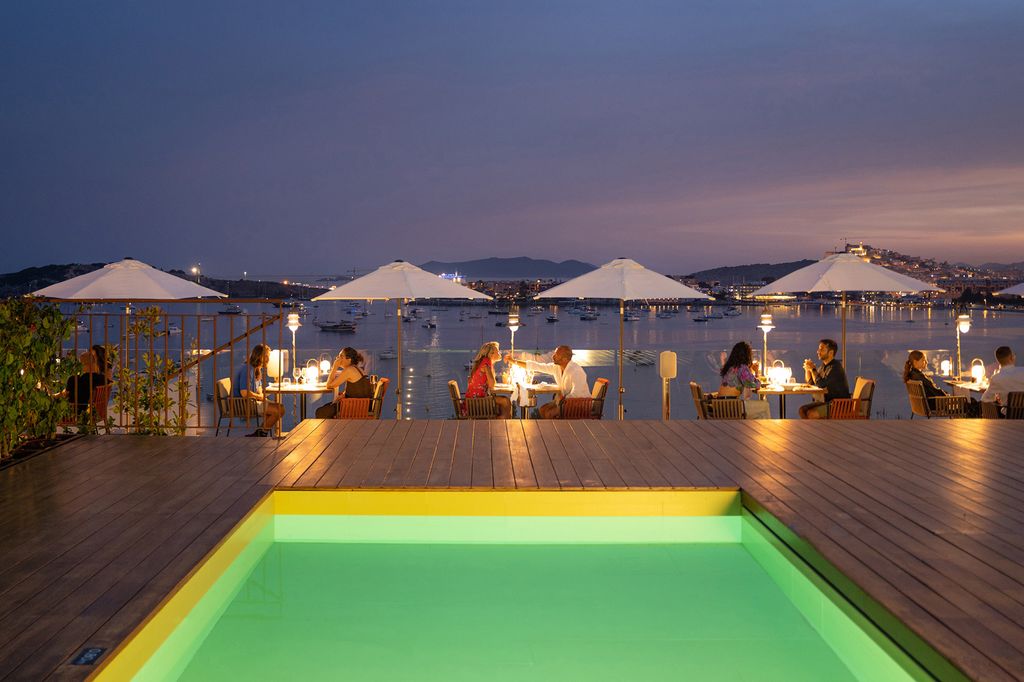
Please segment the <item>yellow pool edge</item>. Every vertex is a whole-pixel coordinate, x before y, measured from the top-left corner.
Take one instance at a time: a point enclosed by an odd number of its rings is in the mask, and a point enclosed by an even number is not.
[[[739,488],[713,489],[633,490],[408,490],[285,489],[269,491],[199,562],[156,607],[100,664],[88,679],[126,680],[135,677],[180,623],[241,553],[277,515],[325,515],[516,516],[737,516],[741,514],[741,498]]]

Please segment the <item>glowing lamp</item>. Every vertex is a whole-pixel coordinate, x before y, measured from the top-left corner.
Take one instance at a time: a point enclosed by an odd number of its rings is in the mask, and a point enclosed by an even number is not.
[[[792,380],[792,368],[785,366],[781,360],[776,360],[771,367],[767,368],[766,375],[772,385],[782,385],[788,383]]]
[[[940,364],[940,371],[943,376],[949,376],[951,371],[951,361],[948,359],[943,359]]]
[[[285,350],[274,349],[270,351],[270,358],[267,368],[267,376],[279,382],[285,376],[289,366],[289,351]]]
[[[969,332],[971,327],[971,317],[967,314],[960,314],[957,319],[957,328],[959,333],[965,334]]]
[[[971,362],[971,371],[972,380],[976,383],[981,383],[986,376],[986,372],[983,360],[979,358],[974,358]]]
[[[287,317],[287,328],[294,334],[301,326],[298,313],[289,313]]]
[[[766,307],[760,315],[760,322],[758,328],[762,330],[766,334],[774,329],[773,319],[771,314]]]
[[[310,384],[314,384],[318,382],[319,374],[319,368],[316,364],[311,366],[307,366],[304,370],[304,374],[306,383]]]
[[[321,360],[319,364],[319,369],[321,374],[326,374],[330,371],[332,363],[328,360]]]

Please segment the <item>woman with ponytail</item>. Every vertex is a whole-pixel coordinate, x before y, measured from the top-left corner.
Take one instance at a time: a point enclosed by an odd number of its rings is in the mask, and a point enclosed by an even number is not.
[[[369,378],[360,367],[364,362],[364,358],[356,349],[349,347],[344,347],[335,359],[330,370],[326,384],[326,389],[333,390],[344,384],[345,388],[343,392],[339,392],[339,397],[350,398],[373,398],[374,388]],[[338,409],[336,399],[330,402],[317,408],[315,412],[316,418],[324,419],[336,417]]]

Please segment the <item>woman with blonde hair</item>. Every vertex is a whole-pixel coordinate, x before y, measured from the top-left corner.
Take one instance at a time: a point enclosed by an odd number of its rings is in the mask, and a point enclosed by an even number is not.
[[[479,398],[492,395],[496,382],[493,364],[501,359],[500,348],[498,342],[492,341],[483,344],[477,353],[471,366],[470,375],[465,398]],[[511,415],[511,402],[508,397],[495,395],[494,398],[499,410],[499,417],[508,419]]]

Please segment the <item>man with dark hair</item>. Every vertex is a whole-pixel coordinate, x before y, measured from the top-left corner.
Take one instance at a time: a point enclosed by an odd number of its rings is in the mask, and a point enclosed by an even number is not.
[[[805,381],[825,390],[824,402],[814,402],[801,406],[799,411],[802,419],[827,419],[827,403],[836,398],[849,398],[851,394],[844,368],[836,357],[838,345],[834,340],[826,338],[820,340],[817,351],[817,355],[822,364],[817,367],[811,359],[805,359],[803,364],[805,371]]]
[[[995,356],[1000,366],[998,371],[991,377],[988,388],[981,398],[981,402],[993,402],[1005,404],[1008,392],[1024,391],[1024,367],[1015,367],[1015,353],[1007,346],[1001,346],[995,350]]]

